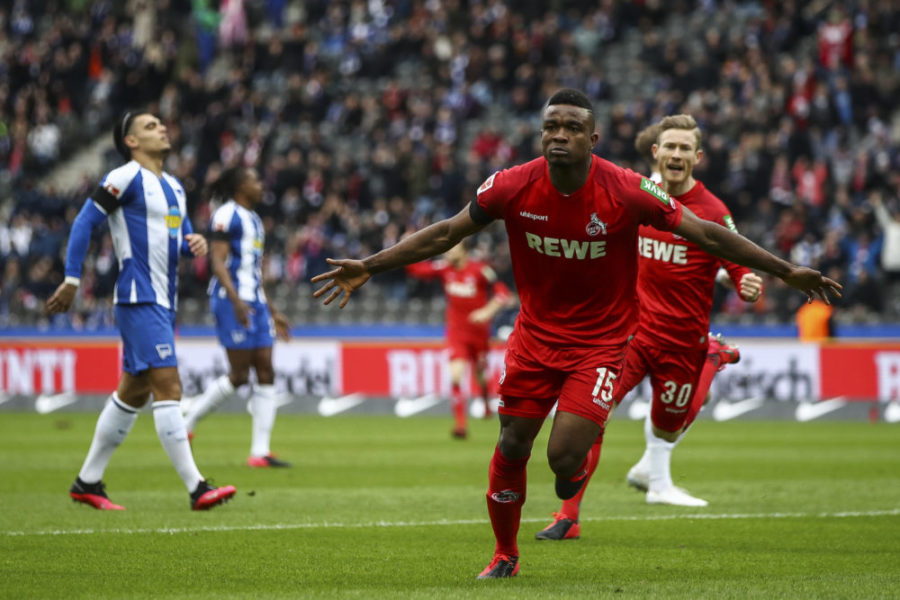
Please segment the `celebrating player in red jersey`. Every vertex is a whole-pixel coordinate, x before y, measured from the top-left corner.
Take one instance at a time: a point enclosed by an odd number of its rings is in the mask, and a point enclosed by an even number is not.
[[[463,242],[448,250],[443,260],[415,263],[406,267],[406,273],[421,279],[441,279],[447,299],[446,320],[446,334],[450,355],[450,372],[452,391],[452,408],[455,419],[455,426],[450,434],[462,440],[467,437],[466,399],[462,391],[462,383],[467,363],[471,365],[485,405],[485,415],[490,414],[486,375],[488,344],[490,336],[490,323],[499,310],[508,304],[511,297],[508,287],[498,279],[492,268],[481,261],[471,260]]]
[[[340,307],[374,274],[441,254],[497,218],[505,222],[521,309],[507,347],[504,371],[500,379],[500,436],[490,465],[487,504],[496,542],[494,557],[478,578],[512,577],[519,571],[517,539],[521,510],[526,498],[526,467],[534,440],[557,399],[558,406],[548,441],[548,461],[556,477],[556,494],[564,500],[573,496],[584,482],[590,450],[602,431],[613,402],[627,341],[637,317],[637,249],[639,225],[650,225],[679,234],[712,254],[771,273],[811,297],[827,298],[828,293],[839,295],[840,285],[814,270],[787,263],[726,228],[698,218],[647,179],[591,154],[598,139],[591,102],[581,91],[565,89],[553,94],[542,111],[542,158],[493,174],[478,189],[477,198],[458,214],[416,232],[394,246],[362,260],[327,260],[336,268],[311,279],[325,284],[313,294],[328,304],[341,297]]]
[[[714,374],[721,365],[718,341],[711,361],[707,359],[714,343],[708,337],[714,285],[720,265],[724,266],[743,300],[752,302],[759,298],[762,280],[747,268],[715,257],[676,234],[644,226],[639,229],[638,251],[640,255],[637,287],[640,309],[637,331],[626,353],[625,366],[615,394],[617,403],[646,376],[650,374],[653,393],[650,418],[645,422],[647,445],[644,456],[627,474],[628,483],[646,491],[647,503],[705,507],[706,501],[694,497],[672,483],[670,470],[671,454],[682,434],[693,421],[703,404]],[[733,220],[726,206],[692,176],[694,166],[702,157],[700,130],[691,115],[665,117],[656,127],[658,142],[651,147],[664,188],[675,200],[701,218],[736,231]],[[574,497],[564,502],[553,523],[535,535],[537,539],[561,540],[578,538],[580,531],[578,521],[580,502],[586,487],[586,483]],[[602,439],[598,440],[590,457],[598,455]],[[593,460],[588,466],[588,480],[597,463]]]

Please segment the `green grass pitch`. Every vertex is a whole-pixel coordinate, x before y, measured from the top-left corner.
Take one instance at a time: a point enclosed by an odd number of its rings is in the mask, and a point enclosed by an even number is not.
[[[879,423],[699,422],[676,451],[672,467],[675,481],[711,503],[703,510],[649,505],[623,482],[625,473],[644,448],[641,424],[617,418],[609,426],[600,466],[582,505],[582,539],[562,542],[537,542],[533,537],[558,507],[545,454],[547,426],[538,439],[529,468],[529,489],[520,532],[521,572],[512,580],[477,581],[475,577],[491,558],[494,543],[485,506],[487,468],[498,430],[497,420],[472,422],[468,441],[450,440],[451,418],[336,417],[329,419],[290,414],[279,417],[273,439],[275,452],[295,465],[287,470],[253,470],[243,466],[249,445],[249,416],[234,414],[212,415],[198,428],[194,451],[202,473],[218,482],[237,485],[235,500],[209,512],[190,512],[188,496],[156,438],[151,415],[143,413],[125,444],[114,455],[105,477],[111,499],[127,507],[126,512],[102,512],[71,502],[66,493],[86,453],[97,415],[81,413],[43,415],[2,413],[0,417],[0,598],[606,598],[900,598],[900,427]]]

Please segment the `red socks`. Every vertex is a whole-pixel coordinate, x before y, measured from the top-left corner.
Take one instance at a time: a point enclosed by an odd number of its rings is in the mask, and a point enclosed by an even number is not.
[[[579,516],[580,505],[589,481],[598,465],[600,457],[603,438],[603,434],[600,434],[595,441],[586,458],[583,467],[587,472],[586,478],[580,489],[571,499],[563,501],[560,512],[563,515],[567,518],[577,521]]]
[[[511,459],[504,457],[497,446],[490,464],[489,473],[489,485],[487,493],[487,505],[496,540],[496,553],[511,556],[518,556],[517,536],[521,515],[521,510],[526,498],[526,466],[530,457]]]
[[[458,384],[452,384],[452,396],[451,405],[454,416],[457,429],[465,430],[467,426],[466,410],[467,404],[465,397],[464,397]]]
[[[697,416],[703,406],[711,385],[720,365],[718,361],[712,357],[716,355],[707,355],[701,374],[698,380],[697,387],[691,401],[691,405],[685,420],[684,429],[686,430],[690,426]]]
[[[490,407],[489,392],[490,394],[489,386],[486,382],[485,384],[481,386],[482,397],[484,402],[485,409],[485,413],[484,417],[487,418],[491,416],[492,412]]]

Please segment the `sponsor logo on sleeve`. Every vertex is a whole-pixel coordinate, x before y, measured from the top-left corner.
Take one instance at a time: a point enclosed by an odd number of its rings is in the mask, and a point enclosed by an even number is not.
[[[111,183],[107,181],[104,186],[103,186],[105,190],[115,197],[118,198],[120,194],[120,190]]]
[[[646,178],[642,178],[641,182],[640,189],[648,193],[658,199],[665,205],[670,206],[671,202],[667,193],[660,188],[657,184]]]
[[[487,191],[493,187],[494,181],[497,174],[496,172],[488,177],[481,185],[477,190],[476,195],[479,195],[486,191]]]
[[[731,215],[725,215],[723,218],[726,227],[733,232],[737,233],[737,229],[735,225],[734,221]]]

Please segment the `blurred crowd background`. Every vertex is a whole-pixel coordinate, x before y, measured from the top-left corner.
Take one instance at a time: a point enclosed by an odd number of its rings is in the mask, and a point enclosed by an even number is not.
[[[890,0],[776,1],[352,0],[11,0],[0,8],[0,325],[112,326],[111,296],[117,267],[107,231],[95,232],[76,308],[51,323],[42,313],[43,304],[61,280],[67,233],[75,215],[103,173],[121,162],[111,147],[112,118],[126,108],[141,106],[163,118],[174,146],[165,167],[185,183],[194,228],[205,231],[213,209],[203,189],[224,167],[240,163],[258,168],[267,188],[260,210],[266,229],[267,268],[273,299],[297,323],[441,323],[444,302],[439,287],[406,279],[402,270],[378,275],[343,312],[315,307],[308,278],[326,269],[325,257],[360,257],[396,243],[404,234],[460,211],[491,172],[538,156],[539,111],[546,98],[559,87],[583,88],[595,102],[601,135],[597,154],[646,174],[649,169],[633,148],[637,131],[666,114],[688,112],[702,125],[706,155],[695,174],[729,206],[742,233],[784,258],[817,268],[846,285],[836,316],[839,322],[872,323],[900,320],[900,6]],[[768,277],[762,301],[747,306],[724,288],[717,290],[713,323],[790,323],[804,298]],[[211,323],[206,303],[207,262],[199,259],[183,265],[180,318],[186,324]],[[512,284],[503,227],[495,224],[477,236],[475,251]],[[100,170],[91,171],[88,158],[100,154]]]

